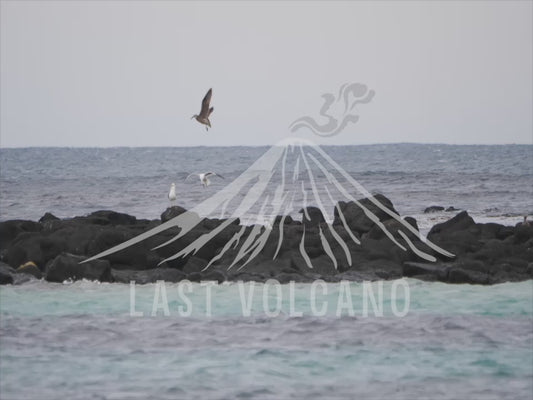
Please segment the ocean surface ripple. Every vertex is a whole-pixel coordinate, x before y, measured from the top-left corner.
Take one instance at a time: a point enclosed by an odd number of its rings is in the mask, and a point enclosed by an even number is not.
[[[210,196],[232,181],[268,150],[268,147],[224,147],[154,148],[29,148],[0,150],[0,220],[17,219],[37,220],[48,211],[61,218],[72,217],[103,209],[109,209],[130,214],[139,218],[156,219],[169,205],[167,194],[171,183],[176,182],[177,204],[189,209]],[[533,145],[462,146],[431,144],[384,144],[357,146],[323,146],[324,150],[354,178],[371,193],[379,192],[389,197],[400,213],[424,219],[423,209],[431,205],[453,206],[458,209],[468,210],[477,219],[516,223],[526,214],[533,214]],[[226,179],[214,179],[207,190],[193,179],[185,180],[189,173],[214,171],[223,175]],[[431,223],[438,222],[440,215],[433,215]],[[326,177],[316,174],[317,183]]]

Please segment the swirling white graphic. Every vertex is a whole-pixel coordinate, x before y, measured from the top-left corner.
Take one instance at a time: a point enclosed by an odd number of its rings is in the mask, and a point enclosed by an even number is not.
[[[350,122],[354,124],[359,121],[359,116],[353,113],[353,111],[357,104],[365,104],[370,102],[373,98],[375,94],[375,90],[369,90],[366,85],[359,83],[346,84],[340,87],[338,96],[336,97],[331,93],[326,93],[321,96],[325,101],[319,112],[320,116],[326,119],[327,122],[320,124],[313,118],[309,116],[305,116],[298,119],[291,123],[289,127],[291,132],[295,132],[302,128],[306,128],[312,131],[316,135],[324,137],[330,137],[336,135],[345,129]]]

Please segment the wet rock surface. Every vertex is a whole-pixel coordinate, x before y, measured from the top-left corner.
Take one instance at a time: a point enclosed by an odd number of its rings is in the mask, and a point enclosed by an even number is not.
[[[178,206],[170,207],[161,216],[161,220],[141,220],[126,214],[103,210],[85,216],[62,220],[48,213],[38,221],[13,220],[0,223],[0,284],[13,284],[41,278],[54,282],[82,279],[127,283],[131,281],[146,283],[162,280],[176,282],[186,279],[193,281],[213,280],[218,282],[244,280],[264,281],[268,280],[308,282],[318,278],[326,281],[396,279],[404,276],[426,280],[454,283],[490,284],[533,279],[533,227],[523,224],[512,227],[492,223],[479,225],[463,210],[445,222],[433,226],[426,239],[455,256],[450,258],[431,248],[416,234],[417,222],[413,217],[397,218],[392,201],[379,194],[370,199],[336,203],[333,224],[327,223],[320,209],[311,206],[301,210],[302,222],[278,215],[270,229],[263,226],[241,226],[239,220],[205,219],[194,216],[192,228],[182,234],[180,227],[174,226],[113,254],[85,263],[81,262],[180,216],[188,211]],[[417,254],[412,247],[437,260],[431,262]],[[210,239],[200,246],[194,241],[211,234]]]

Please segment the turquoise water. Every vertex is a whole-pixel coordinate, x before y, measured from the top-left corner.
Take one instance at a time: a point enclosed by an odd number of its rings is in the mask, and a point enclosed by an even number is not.
[[[364,287],[362,283],[316,285],[313,289],[311,284],[281,285],[279,297],[276,285],[256,284],[248,305],[249,283],[211,286],[211,308],[206,296],[207,286],[199,284],[165,284],[163,288],[154,284],[132,286],[81,281],[68,284],[54,284],[37,281],[20,286],[0,286],[0,399],[93,399],[200,398],[205,399],[244,398],[334,398],[407,399],[420,398],[443,399],[471,398],[478,399],[531,399],[533,395],[533,281],[486,286],[450,285],[409,280],[376,282]],[[378,300],[381,285],[384,301]],[[376,302],[377,309],[372,308],[372,297]],[[368,316],[364,313],[366,299]]]

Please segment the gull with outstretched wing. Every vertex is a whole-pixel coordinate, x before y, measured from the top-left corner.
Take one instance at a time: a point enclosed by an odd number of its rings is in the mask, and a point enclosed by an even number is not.
[[[214,109],[213,107],[210,107],[210,103],[212,95],[212,89],[210,88],[204,97],[202,101],[201,109],[200,114],[195,114],[191,119],[195,118],[198,122],[206,126],[206,130],[211,127],[211,124],[209,118]]]
[[[206,173],[193,173],[188,175],[186,179],[186,181],[189,177],[197,175],[198,176],[201,182],[204,187],[205,188],[210,185],[210,182],[209,177],[217,176],[218,177],[225,179],[222,175],[212,172],[208,172]]]

